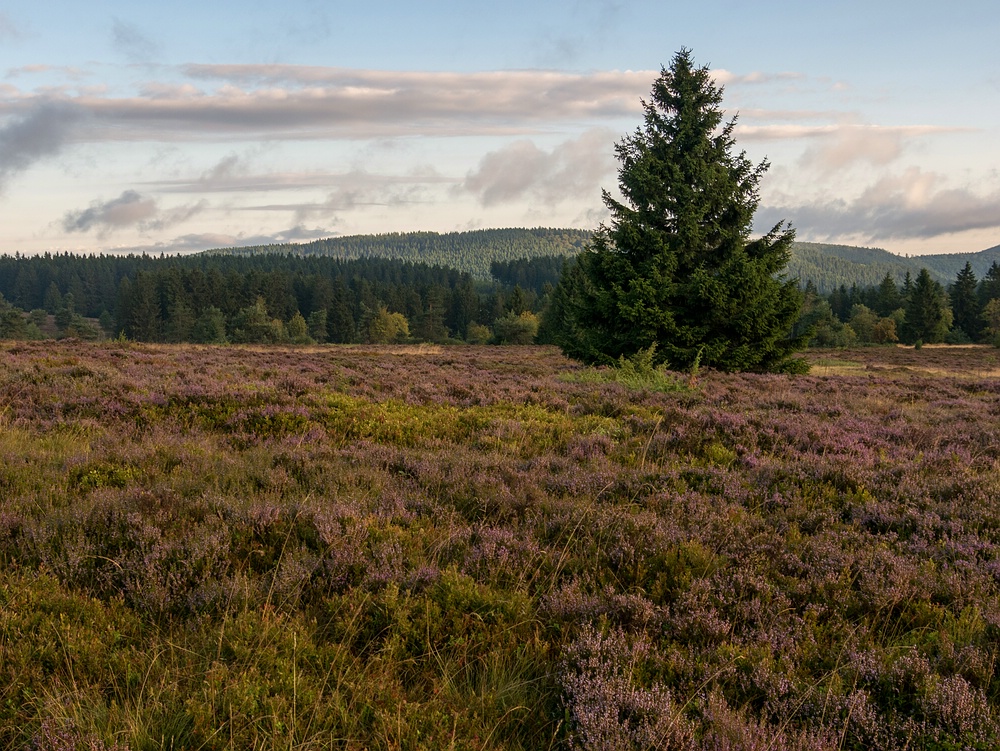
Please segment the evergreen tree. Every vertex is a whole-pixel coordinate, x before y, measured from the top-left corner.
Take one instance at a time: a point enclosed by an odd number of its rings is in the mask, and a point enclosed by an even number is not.
[[[274,319],[270,315],[263,297],[258,295],[254,303],[240,310],[233,319],[231,340],[236,343],[272,343],[283,342],[288,338],[284,325],[280,319]]]
[[[195,322],[191,335],[192,342],[211,344],[224,344],[228,342],[225,317],[221,310],[213,306],[207,306]]]
[[[845,285],[841,284],[838,288],[835,288],[829,297],[829,303],[832,311],[839,321],[844,322],[849,316],[850,304],[848,291]]]
[[[949,293],[955,328],[960,329],[972,342],[978,339],[983,327],[982,310],[977,294],[978,283],[970,263],[966,262],[965,266],[958,274],[955,282],[950,288]]]
[[[27,338],[28,325],[22,311],[18,308],[12,305],[0,293],[0,339],[20,339]]]
[[[577,299],[571,313],[579,339],[565,332],[557,338],[565,353],[588,362],[612,362],[655,346],[657,359],[677,368],[688,368],[695,362],[725,370],[784,371],[805,368],[789,356],[806,345],[805,337],[790,337],[802,303],[796,281],[779,277],[788,261],[794,233],[781,222],[761,238],[750,241],[752,220],[759,201],[758,184],[769,164],[752,165],[744,153],[733,154],[735,119],[723,124],[722,89],[713,84],[708,67],[695,68],[690,51],[683,48],[654,83],[650,102],[644,103],[646,125],[616,145],[623,204],[604,192],[604,200],[611,213],[610,227],[599,227],[589,248],[578,257],[577,288],[566,299]]]
[[[923,267],[913,283],[906,311],[902,334],[906,343],[913,344],[919,341],[923,343],[942,342],[951,325],[951,312],[947,307],[945,293],[940,284],[932,279],[927,269]]]
[[[902,299],[896,283],[891,273],[887,272],[877,290],[875,298],[875,311],[881,316],[885,317],[890,315],[896,310],[902,306]]]
[[[984,308],[991,300],[1000,298],[1000,264],[994,260],[979,286],[979,297],[981,306]]]
[[[902,302],[907,306],[914,289],[914,283],[910,271],[906,271],[902,287],[901,294]]]
[[[307,320],[308,334],[315,342],[322,343],[326,341],[327,337],[327,309],[323,309],[315,310],[309,314]]]
[[[158,341],[162,322],[159,298],[157,292],[155,279],[153,274],[141,271],[136,274],[132,292],[129,326],[125,333],[131,338],[140,341]]]

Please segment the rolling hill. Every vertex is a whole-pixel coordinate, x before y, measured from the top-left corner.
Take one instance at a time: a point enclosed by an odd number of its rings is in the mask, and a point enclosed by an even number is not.
[[[591,235],[588,230],[545,228],[508,228],[446,233],[418,232],[333,237],[308,243],[241,247],[206,251],[213,254],[246,255],[273,253],[353,259],[366,257],[396,259],[452,267],[484,280],[491,279],[491,263],[554,256],[574,256],[585,247]],[[889,273],[901,281],[908,271],[914,276],[925,266],[942,285],[951,282],[966,262],[970,263],[978,278],[982,278],[993,262],[1000,262],[1000,245],[976,253],[940,254],[911,257],[899,256],[882,249],[807,242],[795,242],[787,272],[789,276],[812,281],[822,293],[842,285],[875,286]]]
[[[579,252],[589,240],[592,232],[572,229],[524,228],[488,229],[453,233],[419,232],[334,237],[303,244],[286,244],[223,249],[206,252],[240,255],[268,253],[288,253],[304,256],[327,256],[346,259],[353,259],[366,257],[396,259],[451,267],[466,272],[480,279],[490,280],[490,263],[545,256],[572,256]]]

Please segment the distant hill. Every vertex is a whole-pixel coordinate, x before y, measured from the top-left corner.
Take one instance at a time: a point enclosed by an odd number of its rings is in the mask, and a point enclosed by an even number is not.
[[[205,251],[212,254],[245,255],[275,253],[305,256],[326,256],[345,259],[370,258],[396,259],[451,267],[485,280],[491,279],[491,265],[501,266],[512,261],[557,256],[574,256],[585,247],[591,236],[591,231],[553,228],[509,228],[446,233],[416,232],[334,237],[303,244],[253,246]],[[826,293],[842,284],[848,287],[877,285],[889,272],[900,282],[908,271],[914,276],[926,267],[935,279],[945,285],[953,281],[959,271],[968,261],[980,280],[994,261],[1000,262],[1000,245],[976,253],[944,254],[909,257],[899,256],[882,249],[806,242],[795,242],[787,272],[790,277],[813,281],[821,293]]]
[[[211,253],[242,255],[277,253],[307,256],[314,255],[351,259],[366,257],[396,259],[451,267],[485,280],[491,279],[490,268],[492,263],[547,256],[571,256],[577,254],[590,239],[592,232],[572,229],[514,228],[510,229],[489,229],[441,234],[433,232],[398,233],[334,237],[304,244],[291,244],[256,246],[207,251]]]
[[[1000,263],[1000,244],[991,248],[974,253],[948,254],[939,254],[922,256],[908,259],[928,268],[932,273],[937,272],[947,277],[949,281],[953,280],[958,272],[969,262],[978,279],[982,279],[993,262]]]
[[[888,272],[901,281],[908,270],[914,276],[919,273],[920,265],[913,263],[914,259],[898,256],[882,249],[803,242],[797,242],[793,245],[791,258],[786,272],[789,277],[797,277],[804,283],[810,279],[821,293],[828,293],[842,284],[850,287],[853,283],[861,287],[879,284]],[[938,272],[929,268],[939,281],[945,281]]]
[[[914,278],[922,268],[927,268],[933,278],[945,285],[954,281],[957,274],[968,261],[971,265],[977,277],[981,279],[994,261],[1000,263],[1000,245],[976,253],[940,254],[909,257],[898,256],[882,249],[800,242],[795,242],[787,273],[804,281],[812,280],[822,294],[842,285],[849,287],[854,283],[860,287],[878,284],[889,273],[900,282],[908,270]]]

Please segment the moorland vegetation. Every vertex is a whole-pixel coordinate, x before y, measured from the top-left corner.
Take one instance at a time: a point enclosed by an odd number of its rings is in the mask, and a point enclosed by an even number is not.
[[[879,348],[809,353],[813,375],[691,374],[625,381],[568,361],[552,347],[211,347],[68,341],[0,344],[0,747],[15,749],[289,748],[858,749],[990,749],[1000,744],[1000,688],[994,672],[1000,646],[1000,364],[993,348]]]

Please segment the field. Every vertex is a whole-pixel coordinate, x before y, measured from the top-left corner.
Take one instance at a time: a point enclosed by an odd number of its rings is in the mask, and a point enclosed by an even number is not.
[[[886,348],[812,353],[812,376],[681,374],[652,384],[614,382],[566,360],[555,349],[530,347],[254,348],[48,342],[0,344],[0,748],[48,751],[174,748],[207,749],[989,749],[1000,745],[1000,505],[1000,351],[987,348]]]

